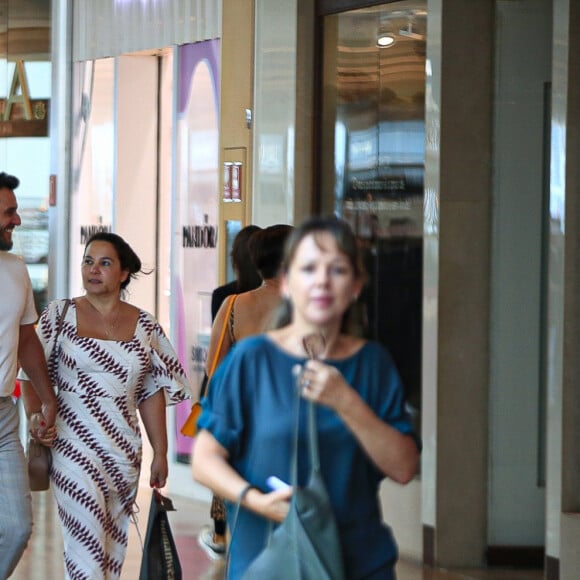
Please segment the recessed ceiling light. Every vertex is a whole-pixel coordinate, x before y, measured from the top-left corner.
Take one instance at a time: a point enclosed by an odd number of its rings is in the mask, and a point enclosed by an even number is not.
[[[386,33],[378,36],[377,41],[377,46],[384,48],[389,47],[395,44],[396,40],[394,34],[390,33]]]

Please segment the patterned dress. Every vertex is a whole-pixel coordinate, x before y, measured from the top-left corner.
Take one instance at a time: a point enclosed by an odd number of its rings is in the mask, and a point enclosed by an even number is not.
[[[174,350],[160,326],[149,313],[140,311],[134,337],[129,341],[110,341],[77,336],[76,307],[72,301],[63,323],[57,346],[53,349],[59,314],[63,310],[64,300],[50,302],[39,321],[38,332],[44,346],[54,384],[58,386],[59,409],[56,423],[57,435],[53,448],[53,462],[51,482],[63,531],[66,577],[74,580],[119,578],[127,547],[129,521],[138,486],[142,452],[142,445],[137,410],[140,404],[159,390],[164,388],[167,404],[176,404],[189,396],[189,388],[186,376]]]

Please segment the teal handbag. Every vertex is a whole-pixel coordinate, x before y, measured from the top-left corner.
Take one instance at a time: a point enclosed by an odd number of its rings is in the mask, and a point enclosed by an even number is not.
[[[321,473],[319,457],[314,403],[307,402],[308,432],[308,440],[310,460],[310,475],[306,487],[298,487],[297,482],[298,427],[299,415],[298,412],[291,469],[291,483],[295,490],[292,497],[289,511],[283,522],[273,530],[266,547],[250,565],[243,576],[244,580],[345,580],[340,541],[334,515]]]

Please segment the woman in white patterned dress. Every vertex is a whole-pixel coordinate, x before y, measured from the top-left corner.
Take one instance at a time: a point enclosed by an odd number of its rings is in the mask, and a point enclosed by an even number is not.
[[[129,522],[137,490],[141,464],[142,446],[137,410],[141,417],[153,450],[150,472],[150,487],[164,487],[168,473],[165,405],[177,403],[189,397],[189,387],[185,372],[161,327],[150,314],[122,300],[122,292],[141,269],[141,261],[127,243],[116,234],[98,233],[87,242],[82,265],[82,277],[86,295],[71,300],[56,345],[55,340],[60,317],[67,300],[57,300],[50,303],[39,320],[38,333],[44,346],[54,384],[58,386],[59,410],[55,427],[41,441],[52,446],[53,456],[51,483],[63,532],[66,577],[73,580],[98,580],[119,578],[126,552]],[[23,383],[23,396],[28,417],[40,407],[30,386]]]

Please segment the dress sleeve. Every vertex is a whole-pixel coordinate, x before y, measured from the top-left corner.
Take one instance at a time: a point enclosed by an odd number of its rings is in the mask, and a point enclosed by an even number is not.
[[[238,343],[226,356],[222,361],[211,378],[208,387],[208,394],[202,401],[202,413],[198,420],[197,425],[199,430],[204,429],[210,432],[220,444],[228,451],[230,460],[235,459],[241,452],[244,423],[244,385],[252,381],[248,377],[248,371],[243,354],[243,347]]]
[[[164,390],[167,405],[173,405],[191,397],[191,386],[184,370],[172,345],[159,324],[155,322],[150,337],[149,350],[150,368],[144,379],[143,387],[140,391],[138,405],[160,390]]]
[[[419,449],[422,447],[419,439],[415,432],[410,415],[408,411],[405,399],[403,386],[397,369],[391,355],[383,348],[377,345],[374,353],[375,359],[371,366],[380,369],[377,376],[382,378],[381,379],[374,404],[372,405],[379,416],[391,426],[404,434],[412,436],[415,440]]]

